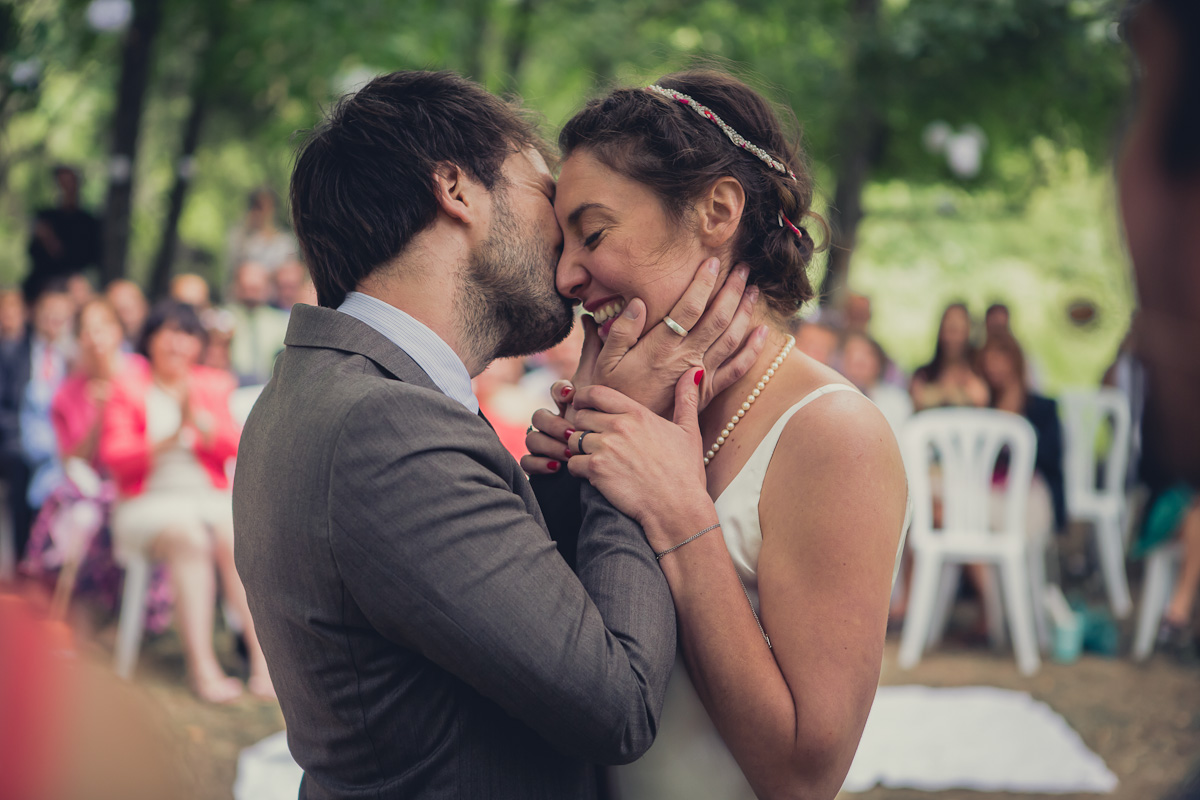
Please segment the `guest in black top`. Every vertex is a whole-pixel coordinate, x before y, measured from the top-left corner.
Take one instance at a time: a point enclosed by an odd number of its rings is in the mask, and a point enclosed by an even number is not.
[[[1055,400],[1030,392],[1026,381],[1024,356],[1016,339],[1008,335],[995,335],[989,338],[978,354],[979,369],[988,385],[990,396],[989,407],[1022,415],[1029,421],[1036,433],[1037,445],[1035,472],[1047,484],[1053,509],[1054,526],[1059,532],[1064,529],[1067,521],[1063,461],[1063,435]]]

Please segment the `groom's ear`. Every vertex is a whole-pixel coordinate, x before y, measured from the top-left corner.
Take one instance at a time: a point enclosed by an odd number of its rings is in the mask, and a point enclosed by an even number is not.
[[[436,166],[433,176],[433,182],[435,197],[441,211],[445,213],[453,219],[469,225],[478,221],[479,205],[478,192],[484,189],[478,182],[471,180],[458,165],[448,162],[442,162]]]
[[[720,248],[730,241],[736,231],[744,209],[746,198],[744,188],[736,179],[730,176],[725,176],[717,180],[697,204],[696,208],[699,224],[699,238],[702,245],[713,248]]]

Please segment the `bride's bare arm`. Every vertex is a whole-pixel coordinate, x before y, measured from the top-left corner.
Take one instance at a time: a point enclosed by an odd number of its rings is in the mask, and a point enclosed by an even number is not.
[[[663,556],[660,561],[675,603],[683,651],[693,682],[713,721],[760,799],[834,798],[847,773],[877,687],[892,574],[906,504],[906,486],[898,449],[885,419],[864,397],[836,392],[788,423],[767,473],[759,506],[764,543],[758,565],[761,621],[775,649],[767,648],[721,535],[704,535]],[[698,430],[679,408],[672,423],[593,388],[580,390],[578,422],[587,433],[584,456],[570,459],[570,472],[587,478],[617,506],[636,518],[647,509],[661,509],[696,481]],[[652,546],[658,553],[684,540],[687,525],[666,530],[650,517],[641,521]],[[711,501],[691,493],[666,519],[687,513],[694,529],[713,512]],[[578,432],[569,439],[578,452]]]
[[[774,648],[769,651],[754,620],[726,549],[720,539],[689,544],[661,561],[676,604],[684,655],[693,681],[713,721],[760,798],[834,798],[851,764],[877,687],[894,562],[906,505],[906,484],[898,450],[883,416],[862,396],[839,392],[794,418],[785,429],[766,476],[759,506],[764,545],[758,563],[761,620]]]

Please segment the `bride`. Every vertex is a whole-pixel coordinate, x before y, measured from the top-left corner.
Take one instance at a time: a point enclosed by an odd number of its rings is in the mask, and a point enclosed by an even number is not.
[[[743,83],[717,71],[693,71],[666,76],[648,88],[619,89],[589,104],[564,127],[558,140],[564,157],[554,205],[565,239],[556,279],[559,291],[584,305],[587,342],[564,415],[535,414],[523,466],[531,475],[555,472],[566,450],[570,474],[589,480],[623,511],[638,520],[648,503],[671,497],[671,512],[697,533],[679,542],[647,523],[645,531],[673,594],[684,670],[677,664],[656,743],[643,760],[614,772],[623,800],[834,797],[848,772],[875,693],[881,664],[889,596],[906,516],[906,483],[897,444],[883,415],[841,376],[795,350],[785,323],[813,294],[806,271],[816,245],[807,231],[813,185],[802,160],[767,102]],[[746,282],[762,353],[746,375],[714,396],[699,362],[684,374],[627,374],[611,366],[635,341],[658,326],[682,337],[703,309],[689,308],[685,292],[696,263],[706,258],[723,279]]]

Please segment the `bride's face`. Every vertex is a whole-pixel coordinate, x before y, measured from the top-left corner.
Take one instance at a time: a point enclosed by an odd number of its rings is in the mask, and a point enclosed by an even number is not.
[[[558,264],[556,282],[559,293],[579,301],[596,318],[602,338],[606,338],[612,322],[633,298],[641,298],[647,308],[646,330],[661,321],[681,297],[702,260],[709,255],[686,224],[674,224],[653,192],[646,186],[613,171],[584,150],[577,150],[561,167],[554,209],[564,235],[563,253]]]

